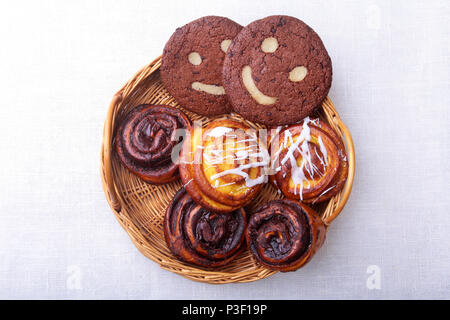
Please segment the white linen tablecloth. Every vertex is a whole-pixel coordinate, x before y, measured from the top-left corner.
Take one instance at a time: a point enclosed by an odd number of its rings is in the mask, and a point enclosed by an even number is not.
[[[0,119],[0,298],[116,299],[236,299],[308,299],[450,298],[450,128],[450,50],[450,1],[206,1],[0,1]],[[352,195],[343,212],[330,228],[325,245],[308,265],[296,272],[278,275],[250,284],[210,285],[191,281],[162,269],[139,253],[115,219],[104,197],[99,174],[99,159],[103,123],[111,97],[135,72],[158,56],[175,28],[201,16],[210,14],[226,16],[244,25],[256,19],[275,14],[287,14],[300,18],[312,26],[322,38],[333,61],[333,84],[330,94],[342,118],[352,132],[355,144],[357,168]]]

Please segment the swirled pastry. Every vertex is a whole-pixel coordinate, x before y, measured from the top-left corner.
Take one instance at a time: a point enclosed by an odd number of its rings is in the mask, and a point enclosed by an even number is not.
[[[239,209],[235,211],[226,213],[218,213],[212,212],[202,207],[192,200],[192,199],[183,187],[176,194],[167,209],[164,221],[164,233],[167,244],[173,254],[183,261],[204,267],[213,267],[223,265],[235,258],[243,242],[246,226],[246,215],[244,209]]]
[[[260,190],[263,184],[267,181],[266,169],[270,160],[266,147],[261,143],[255,131],[242,122],[229,119],[221,119],[211,122],[206,128],[196,127],[191,130],[190,137],[183,146],[180,164],[180,175],[187,191],[196,202],[209,209],[218,212],[229,212],[245,206]]]
[[[270,178],[271,182],[288,198],[308,203],[314,203],[327,200],[341,191],[345,184],[348,173],[348,164],[344,145],[342,141],[329,125],[319,119],[311,120],[308,116],[301,123],[281,128],[278,134],[272,136],[270,141],[271,167],[274,173]]]
[[[326,229],[324,224],[318,215],[310,208],[300,202],[284,199],[286,200],[274,200],[267,203],[254,210],[251,214],[248,224],[246,235],[247,243],[253,255],[258,262],[270,269],[284,271],[292,271],[296,270],[308,262],[322,245],[325,239],[326,233]]]
[[[178,176],[178,162],[172,160],[172,151],[175,145],[180,143],[177,130],[191,128],[190,121],[183,112],[173,107],[161,105],[140,105],[132,110],[126,117],[120,125],[117,131],[115,139],[116,148],[116,152],[123,164],[132,172],[149,183],[158,184],[166,183],[175,180]]]

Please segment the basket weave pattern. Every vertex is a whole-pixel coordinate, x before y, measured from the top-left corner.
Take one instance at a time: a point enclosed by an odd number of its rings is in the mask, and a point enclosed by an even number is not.
[[[171,183],[157,186],[145,183],[127,170],[112,150],[112,142],[117,125],[132,108],[144,103],[151,104],[166,104],[182,109],[192,121],[202,120],[206,126],[211,119],[187,111],[180,107],[174,99],[168,94],[160,80],[159,69],[161,62],[161,56],[141,70],[115,95],[108,111],[103,134],[103,143],[101,151],[101,174],[103,186],[107,200],[119,222],[129,235],[134,244],[145,256],[159,264],[162,268],[182,275],[187,278],[198,281],[217,284],[236,282],[251,282],[267,277],[277,272],[262,267],[253,259],[249,250],[245,249],[230,264],[212,269],[207,269],[189,265],[175,258],[169,250],[164,240],[163,227],[163,220],[166,208],[176,192],[183,186],[180,179]],[[347,182],[343,190],[327,202],[313,206],[320,215],[325,224],[329,225],[342,210],[350,194],[353,182],[354,172],[354,151],[352,139],[350,133],[339,117],[330,99],[328,97],[316,115],[328,123],[346,143],[349,171]],[[266,184],[249,206],[251,208],[269,200],[283,198],[270,184]],[[261,126],[244,120],[239,116],[233,114],[229,117],[244,121],[251,126],[257,128]]]

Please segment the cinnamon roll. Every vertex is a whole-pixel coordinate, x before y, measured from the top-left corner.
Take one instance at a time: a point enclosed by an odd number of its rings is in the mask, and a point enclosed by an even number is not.
[[[283,271],[283,272],[296,270],[308,262],[322,245],[325,239],[326,233],[326,229],[324,224],[318,215],[310,208],[300,202],[284,199],[286,200],[276,200],[270,201],[256,209],[252,213],[248,223],[246,234],[246,241],[255,259],[264,266],[270,269]]]
[[[175,180],[178,176],[178,162],[172,160],[172,153],[174,146],[180,143],[179,129],[189,129],[191,126],[190,121],[186,115],[181,111],[173,107],[161,105],[140,105],[132,110],[126,117],[118,128],[115,139],[116,148],[116,152],[123,164],[132,172],[147,182],[155,184],[160,184],[169,182]]]
[[[271,168],[274,174],[270,176],[270,180],[287,198],[309,203],[322,202],[337,194],[344,187],[348,173],[348,164],[344,145],[342,141],[329,125],[319,119],[311,119],[307,117],[301,123],[281,128],[277,134],[271,137],[270,145],[271,159]]]
[[[167,244],[173,254],[183,261],[204,267],[214,267],[223,265],[235,258],[244,241],[246,225],[246,214],[243,209],[239,209],[232,212],[224,213],[218,213],[212,212],[195,203],[183,187],[176,194],[167,209],[164,221],[164,233]]]
[[[187,191],[196,202],[208,209],[218,212],[229,212],[242,207],[249,203],[267,181],[266,170],[270,160],[267,149],[260,141],[255,131],[242,122],[229,119],[220,119],[212,122],[204,128],[200,127],[193,128],[190,133],[190,138],[186,140],[181,152],[180,175]]]

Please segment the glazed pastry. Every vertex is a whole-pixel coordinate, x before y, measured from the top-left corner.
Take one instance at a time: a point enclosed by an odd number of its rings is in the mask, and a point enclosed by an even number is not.
[[[204,267],[214,267],[226,264],[233,259],[239,252],[244,239],[246,224],[246,215],[244,209],[239,209],[235,211],[227,213],[215,213],[208,210],[195,203],[183,187],[177,193],[167,209],[164,221],[164,233],[167,244],[173,254],[183,261]]]
[[[286,200],[272,200],[253,211],[249,220],[246,235],[247,243],[254,257],[259,263],[268,268],[273,270],[288,271],[294,271],[301,267],[308,262],[322,245],[325,239],[326,233],[326,229],[324,224],[318,215],[310,208],[300,202],[284,199]]]
[[[166,183],[177,179],[178,175],[178,163],[172,160],[172,150],[180,141],[176,131],[179,129],[187,129],[191,128],[190,121],[183,112],[173,107],[161,105],[140,105],[132,110],[126,117],[120,125],[117,131],[115,139],[116,150],[117,154],[124,165],[132,172],[142,179],[149,183],[158,184]]]
[[[271,168],[274,174],[269,179],[287,198],[309,203],[321,202],[329,199],[341,191],[345,184],[348,173],[348,164],[344,145],[342,141],[329,125],[319,119],[311,119],[307,117],[301,123],[281,128],[278,134],[271,138],[270,146],[271,158]]]
[[[180,175],[187,191],[195,201],[204,207],[217,212],[229,212],[245,206],[256,195],[267,180],[266,169],[270,160],[266,147],[261,144],[256,132],[242,122],[229,119],[220,119],[212,122],[205,128],[197,127],[191,130],[190,137],[183,146],[180,164]]]

